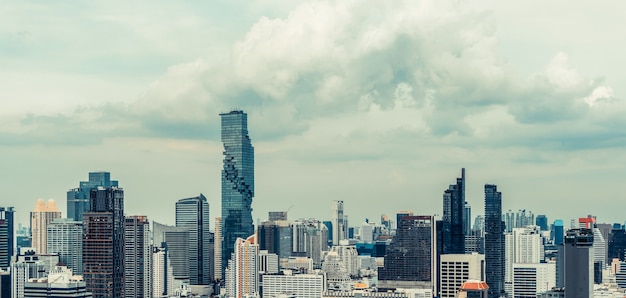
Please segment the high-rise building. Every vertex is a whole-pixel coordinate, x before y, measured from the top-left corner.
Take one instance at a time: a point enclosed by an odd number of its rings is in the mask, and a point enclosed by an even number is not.
[[[256,297],[259,293],[259,248],[256,239],[256,235],[252,235],[245,240],[238,238],[235,243],[233,256],[229,260],[225,276],[226,293],[227,297]]]
[[[291,228],[293,232],[292,237],[292,256],[303,256],[312,258],[315,266],[320,267],[323,259],[323,253],[328,250],[329,247],[327,239],[330,234],[327,228],[326,222],[320,222],[319,220],[311,219],[298,219],[292,223]]]
[[[519,263],[513,264],[512,271],[512,291],[507,297],[519,298],[536,297],[540,293],[546,292],[555,287],[556,275],[556,267],[554,262],[550,263]]]
[[[132,298],[135,297],[150,297],[151,283],[151,256],[152,252],[150,242],[150,223],[147,216],[128,216],[125,218],[124,229],[125,253],[124,264],[125,262],[124,283],[124,297]]]
[[[98,187],[90,190],[90,203],[89,212],[83,213],[83,273],[88,289],[96,298],[103,297],[123,297],[125,267],[124,260],[124,189],[115,187]]]
[[[293,236],[292,227],[290,222],[286,220],[275,220],[273,221],[266,221],[261,223],[258,227],[259,246],[261,250],[266,250],[270,253],[277,254],[282,259],[288,259],[291,255],[292,251],[293,239],[292,241]]]
[[[166,248],[160,248],[154,247],[152,252],[151,275],[151,297],[170,297],[174,295],[174,280],[173,269],[169,261],[168,253]]]
[[[485,262],[484,255],[476,253],[472,253],[470,254],[451,254],[441,255],[440,262],[440,268],[439,279],[441,292],[438,297],[446,298],[452,298],[457,297],[459,291],[464,282],[468,280],[485,280]]]
[[[559,280],[564,281],[565,293],[565,297],[572,298],[593,297],[593,283],[594,279],[593,272],[593,249],[594,235],[592,229],[572,229],[567,231],[564,244],[560,247],[557,262],[557,286],[559,286]]]
[[[85,282],[83,281],[82,276],[73,275],[72,270],[64,266],[57,266],[50,272],[48,276],[38,279],[34,279],[25,283],[24,290],[24,296],[33,298],[40,297],[63,297],[72,298],[76,297],[85,298],[89,298],[93,297],[91,293],[87,291]]]
[[[153,242],[155,247],[159,247],[167,250],[168,261],[172,268],[172,273],[176,281],[181,284],[189,282],[189,233],[188,227],[178,227],[165,225],[154,221],[153,224],[154,238]]]
[[[254,195],[254,150],[247,130],[247,114],[240,110],[236,110],[221,114],[221,137],[224,148],[223,154],[222,185],[222,200],[221,211],[222,225],[221,229],[222,239],[222,265],[226,265],[234,250],[234,245],[238,237],[245,239],[254,233],[254,229],[252,217],[252,202]]]
[[[536,264],[542,262],[544,258],[544,248],[542,238],[540,234],[540,230],[538,226],[527,226],[524,228],[514,228],[512,232],[505,235],[505,290],[510,297],[513,292],[513,268],[514,264],[528,264],[526,263]]]
[[[82,260],[83,221],[75,221],[70,218],[57,218],[47,225],[47,253],[58,253],[60,262],[64,263],[72,272],[74,274],[81,275],[83,271]]]
[[[618,224],[612,228],[613,229],[610,234],[608,245],[608,259],[612,259],[616,258],[620,260],[620,261],[624,261],[626,250],[626,231],[622,225]]]
[[[99,187],[103,187],[107,188],[112,187],[118,187],[118,181],[112,180],[111,181],[109,172],[89,172],[89,181],[81,181],[78,188],[70,189],[67,193],[67,217],[77,221],[83,221],[83,212],[88,212],[90,207],[90,190]]]
[[[553,242],[555,245],[559,245],[563,243],[564,239],[564,225],[563,220],[558,219],[556,220],[555,220],[552,226],[552,233]]]
[[[502,197],[501,192],[497,192],[497,185],[486,184],[484,188],[485,194],[485,250],[486,274],[486,282],[489,287],[488,292],[489,298],[496,298],[504,294],[505,264],[505,237],[504,232],[505,228],[502,219]]]
[[[214,264],[213,275],[216,280],[221,280],[222,264],[222,247],[223,239],[221,229],[221,217],[216,217],[215,220],[214,244]]]
[[[17,255],[11,265],[11,298],[25,298],[24,289],[26,283],[29,279],[45,277],[49,269],[44,261],[39,259],[39,257],[33,250],[25,251],[23,255]],[[56,256],[56,260],[58,263],[58,256]]]
[[[14,207],[0,207],[0,270],[5,270],[9,267],[11,263],[11,259],[14,254]]]
[[[345,218],[344,213],[344,202],[341,200],[336,200],[332,202],[332,223],[333,227],[332,242],[333,245],[339,245],[340,241],[347,238],[347,225],[344,221]]]
[[[448,189],[444,191],[443,197],[442,236],[442,254],[461,254],[465,253],[465,237],[466,233],[465,228],[467,212],[465,209],[466,205],[465,198],[465,168],[462,169],[461,177],[456,179],[456,184],[450,185]]]
[[[537,215],[535,222],[536,225],[539,226],[541,231],[548,231],[548,220],[546,216],[547,215]]]
[[[61,213],[58,209],[54,200],[50,200],[46,203],[41,199],[39,199],[34,209],[31,213],[31,217],[32,245],[35,250],[38,254],[47,254],[47,227],[54,219],[61,218]]]
[[[209,213],[209,205],[205,196],[201,194],[199,196],[182,199],[176,202],[176,226],[189,229],[189,276],[191,285],[207,285],[213,280],[212,275],[212,268],[213,236],[209,229],[210,220]]]
[[[331,252],[336,252],[349,275],[352,276],[356,276],[359,274],[358,261],[358,253],[355,245],[336,245],[331,248]]]
[[[436,242],[434,220],[432,216],[403,216],[399,222],[396,234],[384,258],[384,267],[379,269],[378,275],[379,283],[379,288],[397,288],[416,287],[428,289],[437,289],[437,284],[436,259],[435,252]]]

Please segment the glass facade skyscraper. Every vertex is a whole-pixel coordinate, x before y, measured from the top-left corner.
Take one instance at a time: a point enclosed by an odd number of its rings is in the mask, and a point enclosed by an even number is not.
[[[208,285],[212,280],[212,266],[211,257],[213,253],[213,236],[209,230],[210,219],[209,214],[209,205],[205,196],[201,194],[196,197],[182,199],[176,202],[176,227],[181,227],[189,229],[189,274],[190,284],[195,285]]]
[[[496,298],[505,293],[504,292],[505,264],[505,237],[504,233],[505,227],[502,218],[502,193],[497,191],[497,186],[488,184],[484,186],[485,198],[485,254],[486,276],[486,281],[489,287],[488,294],[488,298]]]
[[[71,218],[75,221],[83,221],[83,213],[89,211],[90,190],[98,187],[99,186],[107,188],[110,187],[118,187],[118,181],[112,180],[111,181],[109,172],[89,172],[89,181],[81,181],[78,188],[70,189],[67,193],[67,218]]]
[[[456,179],[456,184],[450,185],[448,189],[444,191],[443,198],[442,238],[442,254],[461,254],[465,253],[465,217],[470,215],[465,210],[466,205],[465,198],[465,170],[463,167],[461,177]]]
[[[254,150],[247,130],[247,114],[240,110],[236,110],[221,114],[221,137],[224,148],[223,154],[222,187],[222,208],[221,212],[222,224],[222,265],[228,264],[228,260],[234,251],[234,246],[237,238],[247,239],[254,231],[252,216],[252,200],[254,196]]]

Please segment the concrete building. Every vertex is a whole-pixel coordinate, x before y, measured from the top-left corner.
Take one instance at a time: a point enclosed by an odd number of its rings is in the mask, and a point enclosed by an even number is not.
[[[48,272],[50,272],[59,261],[58,255],[37,255],[34,250],[26,250],[23,254],[17,255],[14,262],[10,265],[11,281],[11,298],[24,298],[24,288],[26,283],[32,278],[41,278],[47,276]]]
[[[572,298],[593,297],[593,243],[594,239],[592,230],[588,229],[572,229],[567,231],[564,244],[559,249],[559,257],[557,267],[557,287],[559,287],[559,280],[564,281],[565,293],[565,297]]]
[[[356,246],[352,245],[334,245],[330,250],[337,253],[342,263],[345,267],[347,271],[350,276],[358,276],[359,272],[358,261],[358,253],[356,249]]]
[[[506,255],[505,262],[505,290],[508,295],[512,295],[513,289],[513,264],[530,263],[539,263],[543,261],[544,257],[544,247],[539,226],[529,226],[521,228],[513,228],[512,232],[505,235],[505,251]]]
[[[512,291],[509,297],[520,298],[526,298],[537,297],[537,295],[548,291],[556,286],[556,263],[515,263],[512,267],[512,275],[513,279],[512,284]]]
[[[58,254],[60,262],[64,263],[72,272],[74,274],[81,275],[83,271],[82,249],[83,221],[75,221],[71,218],[57,218],[47,225],[47,251],[50,253],[54,253]]]
[[[24,288],[24,296],[29,298],[44,297],[89,298],[93,297],[91,293],[87,291],[86,284],[81,276],[73,275],[71,269],[64,266],[56,266],[48,275],[47,277],[39,278],[33,278],[26,282]]]
[[[234,246],[234,252],[229,261],[225,276],[226,292],[226,297],[253,297],[259,294],[259,247],[257,242],[256,235],[252,235],[245,240],[238,238]]]
[[[153,229],[154,233],[153,240],[154,245],[167,250],[168,259],[168,263],[172,268],[172,273],[175,280],[180,281],[180,283],[189,283],[189,232],[187,228],[183,227],[169,226],[153,221]]]
[[[124,229],[125,237],[125,256],[124,260],[125,264],[124,281],[124,297],[130,298],[139,297],[149,297],[151,292],[151,257],[152,251],[150,241],[150,223],[147,216],[127,216],[125,219]]]
[[[169,297],[173,295],[175,291],[173,269],[169,259],[168,253],[166,248],[153,248],[152,254],[151,275],[151,297]]]
[[[457,297],[459,291],[464,282],[468,280],[485,280],[485,256],[477,253],[473,253],[471,254],[445,254],[440,256],[440,268],[439,279],[441,292],[439,293],[439,297],[446,298],[452,298]]]
[[[333,229],[332,234],[332,242],[333,246],[335,245],[339,245],[339,242],[344,239],[347,239],[348,227],[345,221],[344,208],[344,202],[341,200],[336,200],[332,202],[332,225]]]
[[[30,215],[31,230],[32,236],[32,246],[38,254],[47,254],[47,227],[54,219],[61,218],[61,213],[58,209],[54,200],[48,200],[47,204],[41,199],[39,199]]]
[[[279,271],[279,260],[278,255],[274,254],[275,253],[270,253],[266,250],[260,250],[259,253],[259,269],[260,273],[273,274],[278,273]]]
[[[293,297],[312,298],[319,298],[326,289],[326,283],[323,274],[293,274],[288,270],[280,274],[265,274],[261,276],[262,282],[262,297],[284,297],[280,295],[292,295]]]

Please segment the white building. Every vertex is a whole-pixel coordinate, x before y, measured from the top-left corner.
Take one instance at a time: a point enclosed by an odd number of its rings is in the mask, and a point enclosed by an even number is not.
[[[333,226],[332,233],[332,245],[338,245],[340,241],[347,238],[348,227],[346,222],[346,216],[344,215],[343,200],[335,200],[332,204],[332,228]]]
[[[252,235],[245,240],[241,238],[237,238],[234,248],[234,252],[230,259],[225,275],[226,297],[256,297],[259,293],[259,246],[257,242],[256,235]]]
[[[513,264],[530,263],[540,263],[544,258],[544,249],[541,237],[541,232],[539,226],[528,226],[521,228],[514,228],[511,233],[506,233],[505,238],[505,290],[507,294],[511,295],[513,290]]]
[[[68,268],[72,270],[73,274],[81,275],[83,270],[82,263],[82,246],[83,226],[82,222],[74,220],[70,218],[57,218],[47,225],[47,251],[50,253],[55,253],[59,255],[59,261],[65,264]]]
[[[374,236],[374,227],[375,225],[371,223],[363,223],[360,229],[360,238],[362,242],[370,243],[373,242]]]
[[[287,268],[290,269],[298,271],[304,271],[301,273],[309,273],[313,271],[313,260],[312,258],[302,257],[290,257],[287,262]]]
[[[439,278],[441,290],[439,297],[445,298],[448,297],[456,297],[463,283],[469,280],[485,280],[484,271],[485,273],[485,256],[477,253],[470,254],[447,254],[441,255],[440,262],[440,274]]]
[[[319,298],[325,290],[325,282],[324,275],[320,274],[292,274],[288,269],[282,274],[262,275],[262,282],[263,286],[262,291],[262,297],[281,297],[281,295],[292,295],[299,298]]]
[[[152,278],[151,285],[151,289],[152,297],[166,297],[174,295],[175,288],[173,270],[172,266],[169,261],[169,257],[166,250],[162,248],[154,248],[152,254],[151,274]]]
[[[512,293],[510,297],[537,297],[537,294],[547,292],[556,286],[556,263],[552,262],[553,263],[515,263],[513,266],[513,274]]]
[[[334,245],[331,249],[332,252],[336,252],[343,265],[347,271],[350,276],[356,276],[359,274],[358,259],[358,253],[355,245]]]
[[[81,275],[72,275],[72,270],[64,266],[57,266],[51,270],[47,278],[46,277],[37,279],[33,278],[26,282],[24,289],[24,296],[33,298],[38,297],[66,297],[70,298],[74,297],[91,298],[92,294],[87,291],[85,282]]]
[[[25,254],[17,256],[15,262],[11,263],[10,269],[12,286],[12,298],[24,298],[24,286],[29,279],[46,277],[48,273],[54,268],[59,261],[58,255],[46,255],[40,256],[35,254],[33,250],[29,251],[27,249]]]
[[[279,272],[279,259],[278,255],[273,253],[269,253],[268,250],[260,250],[259,253],[259,270],[261,273],[274,274]]]

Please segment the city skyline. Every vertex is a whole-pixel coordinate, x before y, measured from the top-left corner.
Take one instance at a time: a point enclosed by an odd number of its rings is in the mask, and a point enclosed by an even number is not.
[[[70,4],[62,8],[41,4],[6,3],[8,14],[0,20],[0,77],[5,83],[0,90],[0,138],[3,206],[15,206],[16,223],[28,224],[28,213],[37,199],[55,199],[66,218],[64,197],[89,172],[108,171],[125,184],[126,214],[144,214],[156,221],[173,224],[175,215],[159,205],[173,207],[179,198],[204,193],[216,218],[221,207],[220,176],[223,149],[219,136],[219,114],[237,108],[248,112],[250,132],[255,145],[255,192],[252,221],[265,220],[267,212],[291,209],[288,217],[330,219],[332,200],[343,200],[351,226],[402,210],[441,215],[441,192],[462,167],[468,169],[466,199],[477,216],[482,208],[482,185],[493,182],[506,194],[502,210],[527,209],[565,222],[591,213],[598,215],[598,222],[625,222],[619,211],[622,200],[612,193],[623,181],[623,123],[625,78],[620,74],[625,43],[618,30],[624,3],[597,5],[560,2],[498,3],[494,1],[431,1],[361,4],[357,2],[333,3],[313,1],[302,3],[256,1],[250,4],[217,1],[210,3],[125,6],[94,4]]]

